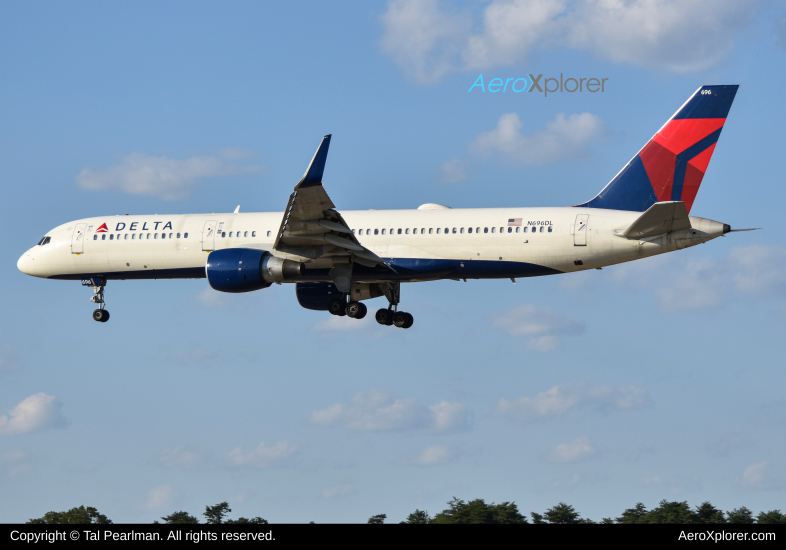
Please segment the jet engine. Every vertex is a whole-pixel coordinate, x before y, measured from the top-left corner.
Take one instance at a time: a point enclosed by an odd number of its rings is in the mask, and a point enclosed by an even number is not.
[[[219,291],[233,293],[239,293],[257,290],[269,287],[273,282],[280,282],[302,276],[305,270],[303,263],[276,257],[268,252],[260,250],[240,248],[230,248],[211,252],[208,257],[205,270],[208,281],[212,288]]]

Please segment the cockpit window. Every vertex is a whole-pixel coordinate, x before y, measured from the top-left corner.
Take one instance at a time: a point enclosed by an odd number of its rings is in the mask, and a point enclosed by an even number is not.
[[[49,243],[51,239],[51,237],[47,236],[45,236],[36,244],[42,246]]]

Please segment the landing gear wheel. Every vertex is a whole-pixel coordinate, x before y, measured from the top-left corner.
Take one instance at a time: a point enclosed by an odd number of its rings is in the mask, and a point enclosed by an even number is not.
[[[376,321],[380,324],[389,326],[393,324],[393,312],[388,309],[379,309],[375,315]]]
[[[401,328],[407,329],[411,327],[413,325],[414,321],[414,320],[413,316],[409,313],[404,312],[407,318],[407,319]]]
[[[403,328],[408,320],[408,314],[400,311],[393,314],[392,320],[394,325],[399,328]]]
[[[367,307],[363,304],[359,302],[350,302],[346,307],[346,315],[352,318],[357,319],[361,319],[365,317],[367,313]]]
[[[93,319],[98,322],[106,322],[109,318],[109,313],[107,310],[101,309],[96,309],[93,313]]]
[[[346,315],[346,302],[341,299],[337,298],[330,301],[328,305],[328,310],[332,315],[341,316]]]

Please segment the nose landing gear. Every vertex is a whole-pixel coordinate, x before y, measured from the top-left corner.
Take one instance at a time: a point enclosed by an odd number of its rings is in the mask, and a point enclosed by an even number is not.
[[[106,283],[106,280],[101,278],[82,279],[83,286],[92,286],[94,294],[90,299],[91,302],[99,305],[99,308],[95,310],[92,315],[94,320],[98,322],[105,322],[109,320],[110,316],[109,312],[105,308],[104,291]]]

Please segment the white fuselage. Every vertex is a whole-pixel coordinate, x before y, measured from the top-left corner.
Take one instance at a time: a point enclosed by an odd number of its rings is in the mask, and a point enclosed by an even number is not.
[[[535,208],[442,209],[344,211],[342,215],[360,243],[381,257],[395,262],[411,259],[460,261],[461,268],[467,265],[467,278],[496,278],[547,274],[540,270],[511,270],[511,262],[548,269],[549,273],[580,271],[638,259],[702,243],[722,235],[723,224],[702,218],[690,217],[692,229],[640,240],[626,238],[620,233],[640,216],[640,212],[569,207]],[[139,278],[202,278],[209,251],[230,248],[253,248],[272,250],[283,213],[226,213],[207,214],[102,217],[78,220],[61,225],[46,234],[50,239],[47,244],[34,246],[19,259],[18,268],[26,274],[44,278],[75,279],[96,276],[112,279]],[[411,273],[405,280],[426,280],[440,278],[427,271],[421,274]],[[483,262],[484,270],[470,270],[471,262]],[[319,261],[306,264],[306,271],[324,266]],[[217,230],[208,234],[205,226],[212,221]],[[459,270],[448,278],[464,277]],[[107,230],[98,232],[104,223]]]

